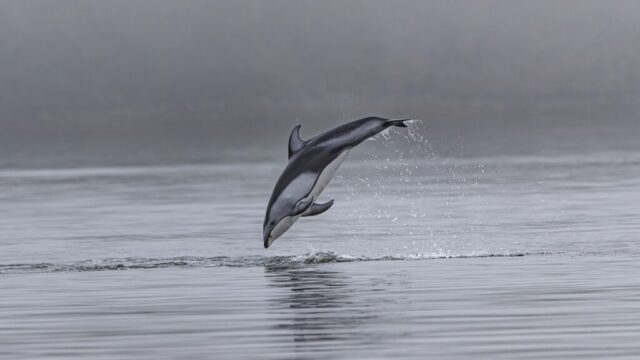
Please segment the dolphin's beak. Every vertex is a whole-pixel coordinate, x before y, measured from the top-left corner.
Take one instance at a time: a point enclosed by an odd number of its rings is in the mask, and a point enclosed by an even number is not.
[[[269,247],[271,245],[272,241],[272,237],[270,236],[270,232],[265,232],[263,236],[264,243],[264,247],[265,249]]]
[[[269,247],[276,239],[276,237],[275,237],[271,234],[272,230],[270,227],[267,231],[265,231],[263,235],[264,247],[265,249]]]

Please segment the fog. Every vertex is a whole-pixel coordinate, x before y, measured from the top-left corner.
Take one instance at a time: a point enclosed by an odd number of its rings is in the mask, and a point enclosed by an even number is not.
[[[508,137],[532,136],[539,141],[559,134],[608,147],[633,146],[640,131],[640,3],[636,1],[297,1],[167,1],[163,0],[45,1],[0,1],[0,148],[8,159],[12,156],[38,157],[47,154],[143,151],[170,153],[202,148],[212,151],[245,147],[283,147],[292,125],[302,122],[304,134],[312,134],[339,123],[368,115],[416,117],[426,119],[429,139],[442,148],[460,148],[460,144],[498,143]],[[535,152],[542,146],[535,139],[527,149]],[[463,150],[469,155],[479,150],[471,144]]]

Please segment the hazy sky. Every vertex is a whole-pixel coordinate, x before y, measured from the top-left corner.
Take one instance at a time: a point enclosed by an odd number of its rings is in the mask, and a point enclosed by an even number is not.
[[[342,121],[372,114],[437,118],[437,129],[464,129],[470,118],[516,127],[529,125],[537,118],[545,118],[547,123],[574,117],[593,123],[610,121],[637,122],[640,93],[640,1],[513,1],[509,0],[429,1],[308,1],[81,0],[1,0],[0,9],[0,148],[33,148],[64,144],[128,144],[137,142],[169,144],[209,142],[221,144],[277,139],[299,121],[312,133]]]

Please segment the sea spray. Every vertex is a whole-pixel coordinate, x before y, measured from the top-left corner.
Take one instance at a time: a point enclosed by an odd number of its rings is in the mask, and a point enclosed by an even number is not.
[[[386,253],[395,251],[414,252],[482,251],[484,246],[475,239],[477,228],[483,225],[482,214],[469,212],[463,203],[467,197],[474,197],[474,202],[479,199],[485,174],[485,166],[440,156],[428,140],[428,122],[413,120],[406,129],[390,128],[375,137],[360,151],[354,153],[344,169],[349,175],[337,177],[339,184],[347,189],[350,206],[346,212],[352,223],[353,237],[357,243],[365,242],[368,249],[374,253]],[[458,220],[463,216],[473,220],[461,225]],[[435,228],[432,223],[440,224]]]

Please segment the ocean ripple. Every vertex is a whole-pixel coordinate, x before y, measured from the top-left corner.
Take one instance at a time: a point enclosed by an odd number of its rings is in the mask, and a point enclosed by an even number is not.
[[[318,251],[300,255],[284,256],[248,256],[230,257],[226,256],[208,257],[186,256],[167,258],[116,258],[94,259],[64,263],[36,263],[14,264],[0,264],[0,274],[44,273],[51,272],[74,272],[149,269],[191,267],[282,267],[319,264],[372,261],[394,261],[469,258],[502,257],[515,257],[533,255],[545,255],[549,253],[519,252],[513,252],[491,253],[479,252],[464,254],[434,253],[420,253],[404,255],[389,255],[377,257],[370,257],[362,255],[353,255],[341,254],[331,251]]]

